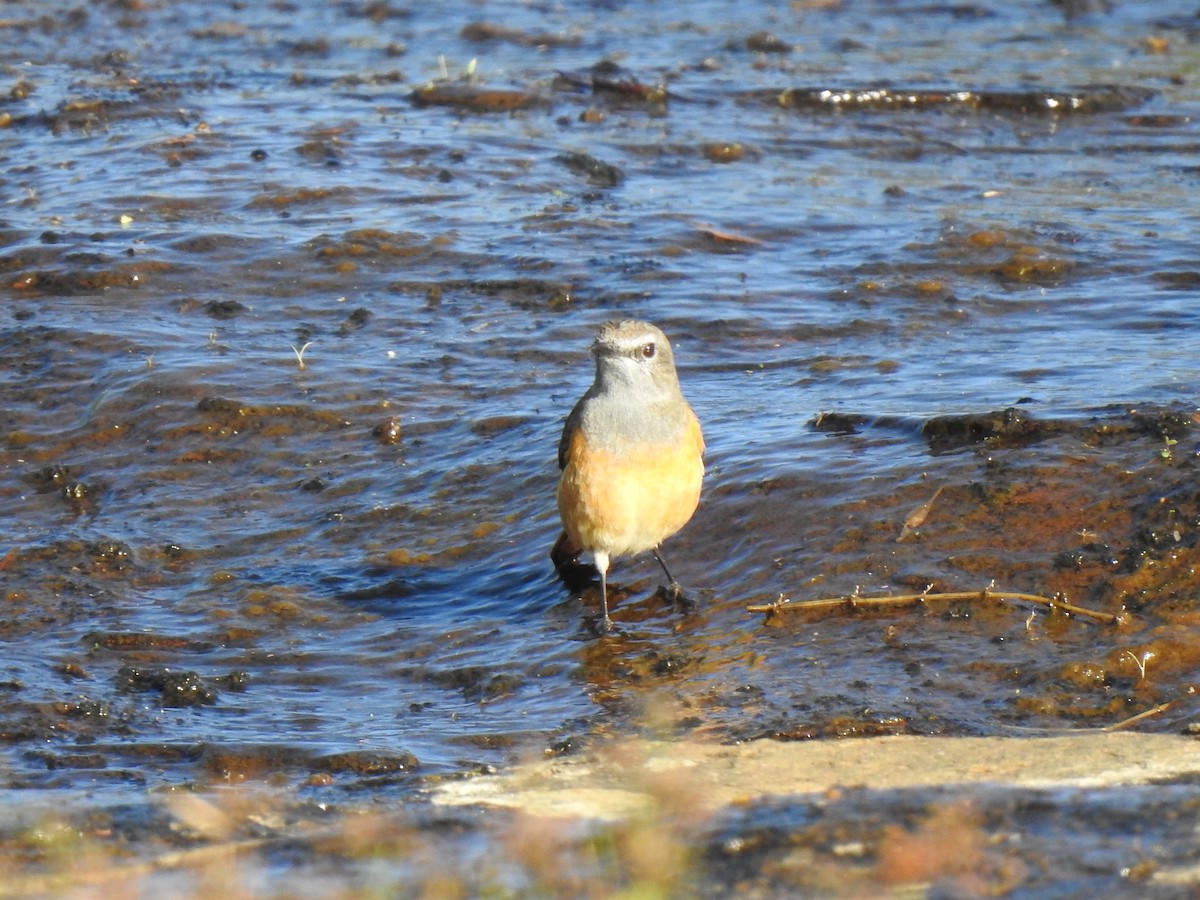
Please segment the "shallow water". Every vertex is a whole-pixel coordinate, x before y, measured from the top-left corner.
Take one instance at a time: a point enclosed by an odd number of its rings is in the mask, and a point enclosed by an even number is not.
[[[96,3],[70,9],[10,1],[4,9],[0,248],[0,642],[0,766],[12,804],[82,794],[109,804],[160,785],[265,777],[320,795],[473,770],[631,730],[710,733],[718,738],[1095,727],[1174,701],[1142,727],[1179,728],[1194,712],[1188,688],[1200,674],[1190,565],[1197,543],[1195,406],[1197,27],[1191,4],[1050,4],[752,4],[731,21],[726,4],[646,5]],[[706,429],[709,471],[699,513],[665,551],[700,608],[687,616],[656,599],[653,559],[618,564],[617,637],[595,638],[596,595],[570,596],[551,573],[555,445],[564,415],[592,377],[586,348],[597,325],[617,315],[653,319],[673,338],[684,389]],[[776,598],[987,587],[1053,594],[1135,619],[1116,630],[1018,607],[949,606],[785,618],[768,628],[744,607]],[[963,419],[1008,407],[1036,424],[979,429]]]

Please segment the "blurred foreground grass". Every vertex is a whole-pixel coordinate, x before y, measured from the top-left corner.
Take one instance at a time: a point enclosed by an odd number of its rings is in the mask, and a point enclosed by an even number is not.
[[[553,789],[524,809],[483,805],[451,807],[411,800],[390,804],[378,797],[342,804],[316,802],[285,786],[244,783],[176,789],[151,795],[145,803],[76,814],[23,812],[24,822],[0,825],[0,897],[171,897],[225,900],[237,898],[512,897],[625,898],[827,896],[1001,895],[1046,875],[1035,846],[1020,841],[1010,803],[931,789],[903,793],[838,787],[768,800],[757,792],[731,803],[714,801],[708,780],[721,774],[672,765],[671,745],[658,744],[653,756],[624,744],[570,765],[596,776],[571,791],[591,812],[554,812]],[[763,772],[763,790],[786,787],[777,773]],[[540,775],[527,781],[534,796]]]

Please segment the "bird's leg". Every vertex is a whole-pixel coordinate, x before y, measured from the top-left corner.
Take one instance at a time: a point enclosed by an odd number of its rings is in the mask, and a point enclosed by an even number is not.
[[[674,603],[678,603],[685,602],[687,599],[681,587],[671,574],[660,552],[659,548],[655,547],[652,552],[654,556],[662,568],[666,576],[668,583],[666,593],[669,599]]]
[[[602,618],[599,628],[602,633],[610,633],[615,629],[609,614],[607,600],[607,571],[609,564],[609,554],[602,551],[593,551],[593,555],[595,566],[599,573],[602,599]]]

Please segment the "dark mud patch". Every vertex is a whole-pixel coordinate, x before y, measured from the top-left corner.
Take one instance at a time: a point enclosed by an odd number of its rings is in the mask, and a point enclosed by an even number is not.
[[[937,90],[884,87],[860,89],[810,88],[787,88],[775,91],[759,91],[746,95],[745,99],[801,111],[839,110],[880,112],[885,111],[929,111],[938,110],[979,113],[1064,115],[1093,115],[1125,111],[1148,102],[1156,93],[1152,89],[1124,86],[1101,86],[1063,91],[1016,91],[959,89]]]
[[[410,98],[414,104],[420,107],[433,106],[449,107],[460,110],[478,113],[489,113],[510,112],[547,106],[547,100],[537,93],[512,89],[490,88],[480,86],[439,83],[423,86],[412,92]]]

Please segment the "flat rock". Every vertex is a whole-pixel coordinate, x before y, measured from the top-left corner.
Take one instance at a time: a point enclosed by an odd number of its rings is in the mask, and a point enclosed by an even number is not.
[[[702,812],[773,797],[823,793],[840,788],[895,789],[985,784],[1030,789],[1116,787],[1172,780],[1200,774],[1200,753],[1195,740],[1183,736],[1109,732],[1043,737],[935,737],[903,736],[807,742],[755,741],[737,745],[632,740],[619,742],[591,756],[557,758],[521,765],[506,773],[439,785],[431,800],[441,806],[481,805],[516,809],[532,815],[617,820],[654,808],[665,795],[686,794],[688,805]]]

